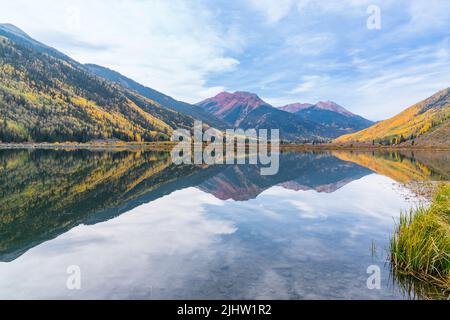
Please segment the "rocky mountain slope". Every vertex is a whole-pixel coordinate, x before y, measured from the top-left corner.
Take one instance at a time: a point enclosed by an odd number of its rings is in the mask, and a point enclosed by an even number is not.
[[[254,128],[257,129],[279,129],[280,133],[281,139],[291,141],[297,141],[305,139],[323,139],[327,137],[326,128],[319,124],[299,117],[293,114],[275,108],[264,101],[254,93],[242,92],[229,93],[223,92],[213,97],[196,104],[212,114],[229,123],[232,127],[246,129]]]
[[[219,129],[226,129],[227,127],[225,123],[216,117],[205,111],[200,107],[176,100],[173,98],[151,88],[144,86],[129,78],[117,72],[101,66],[93,64],[87,64],[84,66],[97,75],[105,79],[118,84],[124,87],[137,92],[141,95],[175,111],[193,118],[193,119],[201,121],[210,126]]]
[[[294,114],[305,120],[314,122],[326,127],[327,136],[335,138],[345,134],[353,133],[366,128],[374,124],[375,123],[362,117],[354,114],[343,107],[331,101],[319,102],[314,105],[306,103],[297,103],[288,105],[280,108],[281,110],[285,110]]]

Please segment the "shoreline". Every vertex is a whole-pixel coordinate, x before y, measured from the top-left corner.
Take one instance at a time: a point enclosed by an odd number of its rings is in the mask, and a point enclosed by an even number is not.
[[[176,142],[159,142],[137,143],[113,142],[94,142],[84,143],[69,142],[65,143],[0,143],[0,150],[11,149],[75,149],[90,149],[94,150],[115,149],[140,149],[162,151],[170,151],[176,144]],[[326,144],[315,145],[307,144],[280,144],[280,151],[296,151],[337,150],[360,151],[450,151],[450,146],[383,146],[361,145],[348,145]]]
[[[280,145],[280,150],[291,151],[314,150],[337,150],[360,151],[450,151],[450,146],[383,146],[361,145],[342,145],[332,144],[310,145],[302,145],[288,144],[286,145]]]
[[[79,149],[94,150],[101,150],[116,149],[125,150],[129,149],[142,150],[169,151],[175,146],[175,143],[169,142],[136,143],[124,143],[120,142],[116,143],[94,143],[96,142],[88,143],[75,143],[69,142],[67,143],[0,143],[0,150],[17,149],[43,149],[64,150],[71,149],[75,150]]]

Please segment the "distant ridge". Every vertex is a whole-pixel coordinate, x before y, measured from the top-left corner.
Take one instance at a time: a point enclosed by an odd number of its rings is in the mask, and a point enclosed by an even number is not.
[[[197,105],[236,128],[248,129],[252,128],[259,129],[279,129],[280,133],[281,139],[288,141],[301,141],[307,139],[321,140],[327,138],[327,133],[326,128],[319,124],[299,117],[288,112],[275,108],[263,100],[258,95],[248,92],[238,91],[233,93],[225,92],[220,93],[214,97],[210,98],[196,104]]]
[[[307,103],[292,103],[294,104],[289,104],[285,106],[279,107],[279,109],[290,113],[295,113],[301,110],[303,110],[309,108],[313,106],[313,104]]]
[[[86,64],[85,67],[98,76],[118,84],[122,86],[135,91],[147,98],[151,99],[154,101],[175,111],[192,117],[193,119],[201,121],[208,125],[218,129],[226,129],[227,127],[226,123],[197,106],[176,100],[171,97],[166,95],[151,88],[144,86],[129,78],[113,70],[94,64]]]
[[[314,105],[309,103],[296,103],[287,105],[279,108],[280,109],[294,114],[305,120],[315,122],[325,127],[327,136],[334,138],[338,137],[342,135],[352,133],[367,128],[375,123],[362,117],[354,114],[336,103],[331,101],[327,101],[325,102],[319,102]]]
[[[32,38],[25,32],[16,26],[12,24],[8,23],[0,24],[0,36],[3,36],[13,41],[18,44],[29,47],[33,48],[35,50],[49,54],[51,56],[61,59],[69,61],[80,66],[80,64],[66,55],[57,50],[38,41]]]
[[[278,108],[287,112],[296,113],[300,111],[314,107],[317,109],[330,111],[338,113],[347,116],[351,117],[356,115],[354,114],[343,107],[334,102],[330,101],[322,102],[324,101],[319,101],[319,102],[315,104],[307,103],[297,103],[289,104],[285,106],[281,107]]]
[[[0,28],[16,36],[26,38],[30,40],[34,41],[31,37],[22,30],[15,26],[15,25],[8,23],[2,23],[1,25],[0,23]]]

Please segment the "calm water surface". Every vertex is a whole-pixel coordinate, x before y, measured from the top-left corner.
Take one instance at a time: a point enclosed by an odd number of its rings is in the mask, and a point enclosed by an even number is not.
[[[329,299],[407,299],[421,296],[413,291],[407,295],[404,287],[392,277],[387,259],[387,247],[399,214],[420,202],[414,182],[449,180],[450,153],[413,153],[401,154],[328,152],[312,153],[287,153],[281,155],[280,172],[274,176],[261,176],[259,168],[250,165],[201,167],[173,166],[167,153],[127,151],[115,152],[108,151],[0,150],[0,299],[32,298],[93,299]],[[377,265],[381,270],[381,290],[367,289],[367,267]],[[67,290],[68,266],[80,266],[81,274],[81,290]]]

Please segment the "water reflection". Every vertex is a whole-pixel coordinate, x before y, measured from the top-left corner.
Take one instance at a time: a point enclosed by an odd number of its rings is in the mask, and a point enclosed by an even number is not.
[[[393,180],[372,173],[376,171],[395,179],[395,167],[403,179],[406,171],[415,179],[448,179],[448,172],[438,156],[431,165],[424,165],[425,155],[374,155],[370,154],[292,153],[283,154],[280,163],[280,172],[274,176],[261,176],[256,166],[215,166],[209,167],[173,166],[167,153],[139,152],[40,151],[0,151],[0,262],[0,297],[91,298],[281,298],[291,299],[312,298],[402,298],[402,293],[388,285],[388,270],[384,273],[386,288],[378,292],[369,291],[365,284],[367,266],[374,263],[385,267],[385,255],[382,248],[386,243],[393,228],[392,217],[412,205],[392,187]],[[68,291],[65,286],[67,265],[79,264],[83,271],[83,289],[79,292]],[[369,248],[374,240],[381,249],[378,256],[371,256]],[[398,162],[408,164],[405,170]]]

